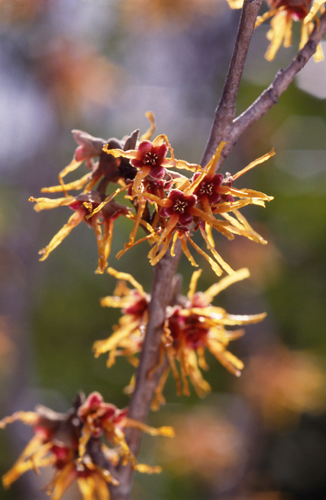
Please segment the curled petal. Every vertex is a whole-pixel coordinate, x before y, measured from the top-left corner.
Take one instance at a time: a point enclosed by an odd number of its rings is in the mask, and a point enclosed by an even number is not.
[[[45,187],[41,189],[41,192],[46,192],[53,193],[65,191],[75,190],[79,190],[83,188],[83,187],[90,179],[91,174],[89,173],[88,173],[80,179],[76,181],[71,182],[63,186],[61,185],[49,187]]]
[[[43,438],[35,435],[25,448],[20,456],[17,460],[13,467],[4,475],[2,479],[4,487],[7,488],[23,474],[27,471],[32,469],[37,470],[38,467],[42,466],[46,466],[50,464],[47,460],[45,464],[40,463],[49,450],[52,445],[52,443],[43,444]]]
[[[145,464],[136,464],[133,469],[139,472],[150,474],[156,473],[160,473],[162,470],[163,469],[159,466],[156,466],[152,467]]]
[[[205,260],[207,260],[211,266],[213,270],[217,276],[221,276],[222,272],[223,272],[219,265],[210,257],[186,234],[185,235],[185,236],[190,244],[195,248],[197,252],[205,258]]]
[[[194,351],[189,351],[187,354],[187,373],[199,397],[205,397],[210,391],[211,393],[211,388],[209,384],[203,378],[198,366],[197,359],[196,355]]]
[[[228,142],[222,141],[221,142],[217,148],[215,153],[214,155],[208,164],[205,168],[205,170],[207,173],[209,177],[213,177],[213,176],[215,172],[217,163],[220,158],[222,150],[227,143]]]
[[[35,412],[31,412],[17,411],[19,412],[15,412],[13,415],[3,418],[0,422],[0,428],[2,429],[6,427],[6,425],[10,424],[16,421],[21,421],[26,424],[29,425],[35,425],[39,422],[40,416]]]
[[[41,197],[43,198],[38,198],[30,197],[29,200],[31,202],[36,202],[36,204],[33,209],[37,212],[44,210],[60,207],[58,206],[68,206],[75,201],[75,198],[71,196],[72,197],[67,197],[56,199],[52,199]]]
[[[104,221],[104,229],[102,235],[101,226],[95,221],[93,225],[96,237],[96,243],[97,241],[99,259],[98,262],[98,267],[96,271],[95,270],[96,274],[103,274],[105,270],[108,265],[108,260],[110,253],[113,234],[113,220],[109,219]]]
[[[121,342],[124,338],[128,338],[132,332],[135,332],[135,330],[138,330],[139,324],[138,318],[135,322],[129,321],[127,325],[122,328],[120,328],[107,339],[105,340],[96,341],[93,346],[93,350],[95,351],[95,357],[99,357],[100,355],[109,351],[116,348]]]
[[[203,228],[200,226],[199,228],[202,235],[208,247],[212,254],[215,259],[219,264],[227,273],[232,274],[234,273],[233,269],[229,266],[215,249],[211,244]]]
[[[144,289],[143,288],[135,279],[132,275],[127,273],[121,272],[119,272],[110,267],[107,269],[107,273],[113,276],[118,279],[128,281],[134,288],[138,290],[141,295],[145,295]]]
[[[272,41],[271,42],[265,55],[266,60],[271,61],[273,60],[278,50],[284,41],[284,46],[287,47],[291,45],[292,26],[293,20],[292,15],[284,10],[275,14],[271,21],[271,28],[267,35],[268,39]]]
[[[208,343],[208,347],[211,352],[226,369],[235,375],[239,377],[244,366],[242,362],[238,358],[227,351],[225,349],[219,342],[215,342],[211,340]]]
[[[193,267],[198,267],[198,265],[195,261],[189,250],[187,246],[187,242],[185,236],[182,234],[180,238],[181,240],[181,245],[183,252]]]
[[[206,298],[209,303],[212,302],[213,298],[217,295],[223,290],[230,286],[232,284],[247,278],[251,275],[247,268],[242,269],[238,270],[220,280],[219,282],[214,284],[203,293],[204,297]]]
[[[52,239],[48,245],[43,249],[38,252],[42,255],[39,261],[44,261],[55,248],[67,237],[70,233],[84,218],[84,213],[79,210],[74,213],[69,219],[68,221]]]
[[[126,417],[125,420],[125,427],[129,427],[136,428],[143,431],[152,436],[156,436],[160,435],[170,437],[174,437],[175,435],[173,428],[168,426],[164,426],[159,428],[154,428],[142,423],[142,422]]]
[[[156,127],[155,118],[154,114],[150,111],[149,111],[145,113],[146,116],[149,120],[151,124],[150,128],[140,137],[140,141],[147,140],[149,140],[154,132]]]
[[[234,175],[232,176],[234,180],[241,176],[259,164],[260,164],[266,161],[270,158],[275,155],[275,152],[273,148],[269,153],[266,154],[252,162],[248,165],[242,170],[238,172]]]
[[[223,319],[223,323],[226,325],[241,325],[255,323],[262,321],[266,316],[268,314],[264,313],[259,313],[261,314],[251,315],[231,315],[227,314],[225,318]]]

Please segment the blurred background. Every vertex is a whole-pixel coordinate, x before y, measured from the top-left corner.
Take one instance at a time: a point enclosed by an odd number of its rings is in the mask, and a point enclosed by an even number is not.
[[[108,275],[96,275],[97,253],[93,232],[83,223],[43,262],[38,262],[38,250],[44,247],[71,215],[66,207],[36,214],[27,198],[39,195],[41,187],[56,184],[58,174],[70,161],[76,146],[70,129],[81,129],[101,138],[122,137],[139,127],[142,134],[148,127],[145,111],[154,111],[158,132],[168,136],[178,158],[198,163],[203,153],[232,52],[240,11],[231,11],[224,0],[0,0],[0,133],[2,138],[0,152],[0,396],[1,418],[18,410],[32,410],[39,402],[59,412],[68,410],[78,390],[102,392],[104,398],[120,407],[128,406],[128,398],[121,389],[128,384],[134,369],[122,358],[108,371],[105,355],[95,361],[92,351],[93,341],[107,337],[118,320],[120,311],[100,307],[99,298],[112,293],[117,281]],[[165,392],[168,404],[149,418],[151,425],[174,425],[178,436],[173,440],[144,437],[140,461],[164,466],[161,476],[136,475],[133,499],[314,500],[326,499],[326,338],[325,333],[326,165],[326,63],[310,62],[268,115],[244,134],[222,168],[233,174],[274,147],[276,156],[239,179],[236,187],[250,187],[276,197],[265,209],[250,206],[241,211],[270,243],[265,247],[238,237],[231,243],[217,236],[217,248],[233,269],[249,266],[252,278],[228,288],[213,302],[236,314],[269,313],[263,323],[246,328],[246,336],[229,346],[246,364],[242,377],[236,380],[209,356],[210,369],[205,375],[212,387],[212,393],[202,401],[196,396],[176,398],[174,380],[170,377]],[[254,35],[239,94],[237,112],[241,113],[271,82],[277,70],[286,66],[297,50],[300,26],[295,25],[293,47],[280,50],[272,64],[265,61],[267,25],[262,25]],[[147,260],[147,243],[134,247],[117,262],[114,256],[127,240],[131,224],[121,217],[116,223],[110,265],[120,271],[131,272],[149,293],[153,271]],[[16,423],[0,434],[0,468],[2,474],[9,469],[31,437],[30,429]],[[30,471],[7,491],[0,490],[1,500],[31,500],[48,498],[42,489],[52,476],[45,470],[39,477]],[[216,280],[210,268],[196,256],[204,271],[197,289],[205,290]],[[184,257],[180,266],[185,294],[193,271]],[[63,499],[78,500],[81,496],[72,486]]]

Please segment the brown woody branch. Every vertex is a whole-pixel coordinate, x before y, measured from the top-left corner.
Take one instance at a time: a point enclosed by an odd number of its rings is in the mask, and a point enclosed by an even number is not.
[[[234,120],[230,131],[220,132],[217,138],[217,144],[223,140],[227,142],[223,150],[218,166],[218,169],[228,156],[239,138],[244,132],[244,131],[255,123],[267,113],[278,101],[280,96],[289,86],[293,81],[295,77],[313,55],[318,45],[326,33],[326,12],[321,17],[318,23],[319,27],[316,26],[305,46],[300,50],[290,64],[283,70],[279,70],[272,83],[258,98],[247,110]]]
[[[201,166],[205,166],[213,156],[218,146],[222,140],[229,142],[229,138],[231,131],[232,123],[235,116],[236,108],[236,101],[244,66],[255,25],[256,19],[263,0],[245,0],[239,24],[234,50],[222,93],[222,95],[216,110],[214,120],[207,145],[201,162]]]
[[[148,321],[145,338],[141,353],[139,366],[136,373],[136,378],[135,389],[130,402],[128,416],[141,422],[145,422],[149,411],[154,392],[165,365],[159,365],[160,359],[161,334],[162,335],[166,309],[171,301],[173,293],[173,279],[176,272],[181,254],[181,246],[179,241],[175,246],[175,256],[172,257],[169,250],[155,267]],[[119,468],[118,473],[114,475],[120,482],[119,486],[112,489],[112,500],[127,500],[130,495],[132,471],[131,466],[127,465]],[[141,437],[141,431],[130,427],[125,435],[130,449],[133,454],[137,455],[139,448]],[[153,374],[149,377],[149,373]]]
[[[281,94],[287,89],[301,69],[305,66],[308,61],[314,54],[318,45],[326,33],[326,13],[324,13],[319,22],[319,30],[316,26],[307,43],[298,53],[285,70],[280,70],[276,75],[272,83],[247,110],[238,117],[234,122],[232,128],[231,137],[232,147],[243,132],[266,114],[278,101]],[[226,147],[225,154],[230,153]]]

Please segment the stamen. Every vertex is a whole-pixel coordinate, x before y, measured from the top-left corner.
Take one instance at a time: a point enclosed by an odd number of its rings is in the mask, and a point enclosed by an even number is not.
[[[146,153],[144,158],[144,162],[146,165],[150,165],[154,166],[156,165],[159,158],[159,155],[156,153],[149,152],[147,153]]]
[[[187,202],[181,200],[177,200],[174,204],[173,207],[174,211],[181,213],[185,213],[188,204],[187,203]]]

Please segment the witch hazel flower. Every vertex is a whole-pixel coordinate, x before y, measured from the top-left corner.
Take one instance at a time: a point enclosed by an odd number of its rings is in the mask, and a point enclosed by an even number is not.
[[[192,178],[179,182],[178,189],[171,190],[163,199],[146,192],[145,197],[160,208],[160,220],[162,228],[149,253],[150,262],[153,266],[162,258],[171,246],[171,254],[173,254],[175,242],[179,239],[184,253],[192,264],[198,267],[187,246],[187,242],[203,257],[209,262],[214,272],[219,276],[225,271],[232,275],[233,271],[216,250],[214,240],[212,236],[212,228],[231,240],[236,235],[242,235],[256,242],[266,244],[265,240],[254,231],[238,210],[249,204],[265,206],[265,202],[273,199],[273,198],[257,191],[249,189],[235,189],[232,182],[252,168],[274,155],[273,151],[257,159],[232,177],[229,175],[224,178],[219,174],[215,174],[216,165],[225,144],[223,141],[219,146],[214,156],[207,166],[199,172],[195,172]],[[195,243],[191,236],[193,231],[199,231],[205,242],[211,256]],[[236,202],[235,198],[239,198]]]
[[[3,483],[6,489],[23,474],[30,469],[38,473],[41,468],[51,466],[54,472],[53,478],[46,487],[47,492],[53,500],[60,500],[65,492],[72,483],[76,482],[82,496],[83,500],[88,500],[95,497],[99,500],[110,500],[108,485],[118,485],[119,483],[112,474],[112,469],[119,464],[123,466],[129,463],[135,471],[150,473],[160,473],[161,468],[137,463],[136,459],[131,452],[125,439],[125,429],[129,427],[137,428],[154,436],[160,435],[173,437],[174,433],[172,427],[163,427],[155,429],[135,420],[128,418],[128,409],[119,410],[115,405],[104,402],[103,397],[97,392],[92,392],[86,400],[82,393],[79,394],[73,407],[65,414],[59,413],[42,406],[37,406],[34,412],[26,412],[20,411],[0,421],[0,429],[18,420],[33,427],[34,436],[27,445],[14,465],[3,477]]]
[[[319,9],[323,9],[324,0],[315,0],[312,5],[312,0],[267,0],[269,10],[263,15],[258,17],[256,23],[255,27],[259,26],[267,20],[271,18],[271,27],[266,36],[270,43],[265,56],[268,61],[272,61],[282,44],[286,48],[292,45],[292,33],[293,21],[297,21],[302,22],[299,49],[302,49],[308,40],[310,34],[314,27],[313,19],[316,15]],[[238,9],[243,7],[243,0],[226,0],[232,9]],[[323,59],[322,45],[318,44],[314,57],[315,61],[319,61]]]
[[[223,366],[234,375],[239,376],[244,365],[242,361],[227,350],[229,342],[240,337],[245,333],[243,329],[230,330],[226,327],[245,325],[262,321],[266,317],[265,313],[250,315],[233,315],[228,313],[222,308],[211,305],[213,299],[223,290],[232,284],[249,277],[249,269],[243,268],[224,278],[204,292],[196,292],[197,283],[202,270],[194,271],[190,284],[187,300],[182,300],[183,304],[168,308],[165,323],[162,343],[168,363],[164,370],[157,388],[152,405],[153,409],[158,409],[159,405],[166,402],[162,393],[168,373],[171,370],[176,381],[177,394],[190,395],[189,384],[190,380],[200,398],[204,397],[211,389],[208,383],[204,379],[201,372],[209,369],[205,357],[205,352],[209,350]],[[180,372],[177,367],[177,363],[180,367]]]
[[[126,191],[136,175],[137,169],[131,165],[127,158],[117,158],[104,152],[102,147],[106,144],[111,148],[131,149],[136,146],[139,131],[135,130],[129,137],[125,137],[120,141],[114,138],[105,141],[82,131],[74,130],[73,134],[78,145],[72,161],[59,175],[59,185],[45,188],[41,192],[54,193],[63,192],[66,196],[56,199],[31,197],[29,201],[36,202],[35,211],[55,208],[61,206],[68,206],[75,211],[68,221],[53,238],[49,244],[41,251],[41,260],[45,260],[48,256],[78,224],[82,221],[94,229],[99,253],[99,264],[96,272],[103,273],[106,268],[111,246],[113,231],[113,222],[120,214],[135,221],[135,234],[139,225],[143,225],[148,231],[154,233],[147,221],[140,220],[143,212],[134,215],[131,209],[115,201],[115,196],[121,192]],[[87,168],[92,171],[76,181],[65,184],[64,177],[78,168],[84,161]],[[109,183],[118,183],[122,186],[117,188],[111,196],[106,197],[106,190]],[[155,128],[155,122],[152,113],[147,113],[151,123],[151,127],[143,136],[146,140]],[[76,196],[68,195],[69,191],[83,189],[85,190]]]
[[[142,191],[142,181],[146,178],[153,181],[157,181],[162,179],[166,173],[166,169],[173,168],[180,168],[195,171],[198,169],[198,165],[190,164],[182,160],[175,159],[173,150],[166,135],[162,133],[152,141],[146,140],[141,141],[136,150],[124,151],[117,149],[110,149],[107,145],[103,149],[106,153],[118,158],[125,158],[129,159],[131,163],[137,170],[137,174],[134,180],[132,191],[134,196],[139,196]],[[168,152],[170,152],[170,157],[166,157]]]
[[[124,355],[133,366],[138,366],[138,359],[134,355],[140,352],[142,345],[148,320],[148,311],[150,300],[150,295],[146,294],[141,285],[130,274],[126,273],[118,272],[112,268],[108,268],[107,272],[119,280],[113,295],[102,298],[100,302],[103,307],[107,307],[120,308],[122,312],[118,325],[114,326],[114,333],[108,338],[104,340],[99,340],[94,343],[93,348],[96,358],[102,354],[109,353],[109,357],[106,366],[111,367],[115,362],[117,356]],[[125,282],[129,282],[134,288],[129,288]]]
[[[103,273],[108,264],[113,232],[113,222],[121,214],[134,222],[129,235],[129,240],[117,254],[117,258],[136,245],[148,240],[152,248],[147,255],[152,266],[156,265],[168,250],[173,256],[176,242],[180,240],[182,250],[193,266],[198,267],[187,245],[195,249],[211,266],[218,277],[225,271],[230,274],[234,272],[216,250],[212,230],[214,229],[229,239],[233,239],[235,235],[242,235],[256,242],[266,243],[262,237],[256,233],[238,210],[249,204],[263,205],[273,197],[250,189],[235,189],[232,183],[242,174],[274,155],[273,151],[256,160],[234,176],[215,173],[216,165],[225,143],[221,143],[212,159],[205,168],[175,158],[174,152],[165,133],[158,136],[152,141],[148,140],[155,127],[154,117],[150,114],[151,128],[138,140],[138,130],[121,141],[112,138],[103,148],[99,160],[83,193],[76,196],[68,196],[68,191],[76,188],[79,181],[44,189],[49,192],[64,191],[65,197],[54,200],[47,198],[31,198],[36,204],[36,211],[63,206],[69,206],[76,212],[41,252],[43,261],[82,220],[94,229],[98,246],[99,264],[96,272]],[[101,141],[79,131],[76,138],[80,144],[74,155],[79,159],[93,161],[92,154],[97,154]],[[195,231],[200,232],[208,251],[202,249],[194,240],[192,236]],[[131,209],[115,201],[116,196],[125,192],[125,197],[132,205]],[[172,168],[189,170],[193,174],[191,180]],[[106,194],[107,187],[111,182],[120,184],[110,195]],[[138,230],[141,226],[147,234],[137,240]],[[94,181],[98,181],[97,186],[91,190],[94,186]]]
[[[270,43],[265,56],[268,61],[272,61],[282,44],[286,48],[292,45],[292,29],[293,21],[298,21],[302,22],[301,29],[301,36],[299,45],[299,49],[303,48],[307,41],[315,23],[311,22],[315,12],[313,11],[312,17],[308,16],[311,4],[311,0],[268,0],[270,10],[261,16],[257,18],[256,27],[260,25],[266,20],[271,18],[271,27],[266,36]],[[323,52],[320,44],[318,44],[314,57],[315,61],[319,61],[323,59]]]
[[[222,174],[213,174],[211,175],[207,174],[194,191],[194,195],[196,196],[198,201],[205,207],[211,206],[220,202],[222,198],[222,196],[219,189],[223,182],[224,178]],[[194,174],[193,179],[195,181],[202,174],[198,173]]]
[[[190,395],[189,380],[200,397],[205,396],[210,390],[210,385],[203,379],[202,370],[207,370],[208,366],[205,359],[205,351],[210,351],[221,364],[234,375],[239,376],[243,367],[243,363],[227,349],[230,342],[244,335],[244,329],[229,329],[229,327],[240,326],[261,321],[266,317],[266,313],[247,315],[233,315],[226,312],[223,308],[212,305],[214,298],[222,291],[232,284],[249,277],[249,270],[245,268],[239,270],[217,282],[204,292],[196,292],[196,286],[202,270],[198,270],[193,273],[187,297],[177,296],[176,304],[167,308],[161,342],[159,363],[152,371],[162,365],[163,371],[156,389],[151,408],[156,409],[165,402],[163,391],[168,376],[171,370],[176,381],[177,394]],[[132,276],[117,272],[110,269],[109,273],[118,278],[126,279],[138,288],[124,290],[124,283],[120,281],[117,286],[116,295],[103,299],[101,304],[111,307],[120,307],[123,314],[109,339],[96,341],[93,347],[96,358],[104,353],[109,353],[107,366],[112,366],[115,362],[117,356],[125,356],[134,366],[138,366],[138,359],[134,356],[141,351],[144,338],[142,327],[147,324],[147,315],[150,298]],[[134,378],[126,389],[130,393],[134,388]]]
[[[79,442],[79,456],[83,457],[87,451],[87,445],[91,437],[98,438],[103,435],[111,446],[116,448],[122,460],[122,465],[126,465],[129,461],[137,471],[137,463],[135,458],[130,451],[124,437],[124,430],[129,427],[133,427],[146,432],[152,435],[160,435],[173,437],[174,433],[171,427],[165,426],[155,429],[128,417],[128,409],[120,410],[110,403],[105,403],[102,396],[97,392],[93,392],[79,408],[77,414],[83,425]],[[147,472],[160,472],[161,469],[152,468],[148,466]],[[141,469],[145,468],[142,464]]]
[[[173,223],[175,219],[180,226],[186,226],[190,224],[193,220],[193,215],[191,211],[197,201],[196,196],[192,195],[193,194],[188,195],[181,191],[176,189],[170,191],[166,202],[161,210],[160,215],[172,219]]]
[[[135,130],[130,136],[120,140],[116,138],[112,138],[108,140],[92,136],[86,132],[78,130],[73,130],[72,133],[74,138],[78,145],[76,149],[72,160],[59,174],[59,185],[42,188],[41,192],[53,193],[64,192],[67,197],[69,191],[84,189],[84,193],[90,191],[100,181],[98,189],[103,193],[109,182],[117,183],[121,179],[133,179],[136,173],[136,169],[130,165],[129,161],[122,159],[116,159],[111,155],[107,155],[103,150],[104,146],[111,148],[129,149],[135,146],[138,138],[139,130]],[[67,175],[79,168],[84,162],[86,167],[90,172],[79,179],[75,181],[65,184],[64,179]],[[144,135],[149,134],[148,130]],[[155,119],[151,115],[151,120]]]

